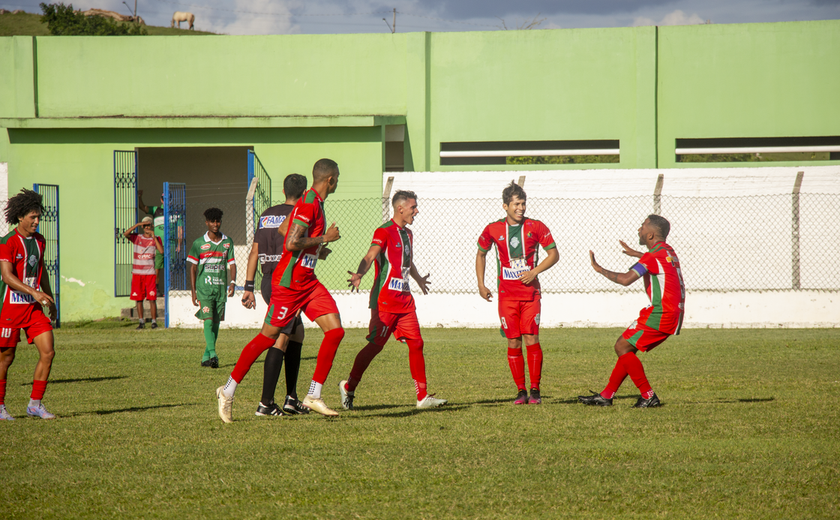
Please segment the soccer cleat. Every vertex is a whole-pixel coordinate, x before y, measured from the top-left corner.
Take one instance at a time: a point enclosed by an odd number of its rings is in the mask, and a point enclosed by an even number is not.
[[[218,403],[218,412],[221,419],[226,423],[233,423],[232,414],[232,405],[235,398],[227,398],[224,393],[224,386],[222,386],[217,388],[216,392]]]
[[[661,402],[654,392],[650,399],[646,399],[640,396],[640,397],[635,404],[633,408],[640,408],[657,407],[661,406]]]
[[[533,387],[530,391],[530,397],[528,401],[528,404],[541,404],[541,401],[540,390]]]
[[[207,359],[209,360],[202,361],[201,364],[202,367],[211,367],[212,365],[212,359]]]
[[[43,404],[39,404],[39,406],[35,407],[27,407],[27,414],[31,417],[39,418],[44,419],[55,419],[56,416],[48,411],[46,409]]]
[[[16,419],[10,414],[9,414],[5,407],[5,405],[0,405],[0,420],[7,420],[11,421]]]
[[[139,322],[138,327],[137,325],[136,330],[141,330],[145,329],[145,324],[143,322]]]
[[[276,403],[272,402],[270,405],[266,406],[261,402],[260,402],[257,409],[255,413],[256,416],[281,416],[285,415],[281,409]]]
[[[523,389],[524,390],[519,390],[519,391],[516,398],[514,402],[515,405],[523,405],[528,403],[528,396],[527,391]]]
[[[157,329],[158,327],[158,325],[156,321],[153,321],[151,327],[151,329]]]
[[[316,398],[308,394],[303,401],[303,405],[316,412],[326,416],[338,416],[339,414],[333,410],[328,407],[325,403],[322,398]]]
[[[586,405],[605,406],[612,406],[612,399],[607,399],[603,397],[598,393],[592,391],[592,395],[588,396],[578,396],[578,401]]]
[[[219,361],[218,357],[215,356],[209,360],[210,364],[209,366],[212,368],[216,369],[219,368]]]
[[[344,409],[349,410],[353,410],[354,391],[347,390],[345,386],[348,382],[347,380],[342,380],[339,384],[339,389],[341,397],[341,402]]]
[[[287,394],[284,404],[282,408],[284,413],[290,415],[304,415],[309,413],[310,409],[302,404],[297,398]]]
[[[418,409],[425,409],[434,408],[438,407],[447,403],[447,400],[435,398],[433,394],[429,394],[421,400],[417,401],[417,405],[416,405]]]

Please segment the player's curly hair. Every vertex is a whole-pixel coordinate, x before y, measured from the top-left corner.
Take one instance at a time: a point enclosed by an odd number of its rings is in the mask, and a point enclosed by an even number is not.
[[[502,193],[503,199],[503,203],[506,205],[510,204],[511,201],[514,196],[526,202],[527,196],[523,188],[517,184],[512,180],[511,183],[504,189]]]
[[[670,224],[668,220],[663,217],[659,215],[652,214],[647,217],[650,223],[650,225],[656,229],[663,240],[667,238],[670,231]]]
[[[30,190],[24,188],[17,194],[8,200],[5,210],[5,214],[6,222],[17,226],[22,218],[26,217],[30,212],[37,210],[43,214],[44,208],[42,201],[44,196],[34,191]]]
[[[221,222],[223,214],[222,210],[218,208],[213,207],[208,209],[204,213],[205,219],[210,222],[217,221]]]

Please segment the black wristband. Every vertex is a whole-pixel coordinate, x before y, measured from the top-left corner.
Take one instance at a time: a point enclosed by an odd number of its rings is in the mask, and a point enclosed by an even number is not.
[[[246,281],[244,285],[244,290],[247,291],[253,292],[255,287],[254,280],[249,280],[251,281]]]

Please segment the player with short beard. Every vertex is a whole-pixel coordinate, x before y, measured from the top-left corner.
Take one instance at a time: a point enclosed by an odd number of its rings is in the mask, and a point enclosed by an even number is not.
[[[367,345],[357,354],[348,379],[338,383],[344,409],[352,410],[355,390],[368,366],[376,355],[380,353],[391,334],[408,345],[410,371],[415,384],[417,408],[423,409],[441,406],[447,402],[428,394],[423,350],[424,344],[417,319],[414,300],[410,290],[408,276],[413,278],[424,294],[428,293],[428,275],[421,277],[413,261],[414,244],[413,235],[407,225],[412,224],[418,212],[416,193],[400,189],[392,198],[393,218],[375,231],[369,251],[361,261],[356,273],[348,271],[351,290],[358,290],[362,279],[371,266],[375,264],[375,278],[370,297],[371,318]]]
[[[2,308],[0,312],[0,420],[14,420],[13,416],[7,412],[4,401],[6,389],[7,372],[14,360],[21,329],[25,331],[29,344],[34,343],[39,353],[39,360],[35,367],[32,390],[27,411],[28,416],[44,419],[54,419],[55,415],[46,410],[41,401],[45,392],[54,356],[54,339],[50,320],[45,315],[42,307],[47,306],[52,319],[56,319],[57,311],[48,277],[45,272],[43,262],[46,240],[36,231],[43,211],[42,195],[23,188],[20,193],[8,200],[5,211],[6,222],[17,226],[0,240],[0,271],[2,278],[0,289],[3,295]]]
[[[541,404],[540,385],[543,360],[543,354],[539,340],[539,325],[541,309],[540,283],[536,276],[554,265],[560,257],[549,229],[542,222],[525,217],[526,205],[526,192],[512,181],[503,191],[503,207],[506,217],[488,225],[479,237],[476,258],[476,271],[479,293],[486,301],[491,301],[492,293],[484,284],[487,251],[495,244],[498,258],[498,308],[503,334],[507,339],[509,366],[518,391],[514,404]],[[530,397],[526,391],[522,345],[523,339],[528,353],[528,366],[531,382]],[[539,263],[538,250],[540,244],[547,253],[546,258]]]
[[[593,251],[588,252],[593,269],[615,283],[626,286],[643,277],[646,292],[651,304],[640,311],[640,316],[617,340],[614,347],[618,359],[605,389],[599,394],[594,392],[589,396],[579,396],[579,401],[586,405],[611,406],[615,394],[628,374],[641,393],[634,408],[658,407],[662,404],[648,382],[641,362],[636,355],[637,351],[648,352],[666,340],[670,335],[679,335],[684,315],[685,289],[679,260],[672,247],[665,242],[670,230],[670,223],[663,217],[653,214],[648,216],[639,229],[639,244],[647,247],[648,252],[644,254],[631,248],[621,240],[624,254],[640,259],[625,274],[606,270],[597,263]]]

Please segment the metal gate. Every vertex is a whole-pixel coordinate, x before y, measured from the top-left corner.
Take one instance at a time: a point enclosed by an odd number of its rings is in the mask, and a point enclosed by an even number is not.
[[[54,326],[59,329],[61,320],[60,290],[60,272],[59,253],[60,249],[59,232],[59,186],[46,184],[33,184],[33,190],[43,196],[44,211],[41,217],[37,231],[46,238],[46,245],[43,262],[53,294],[57,310],[57,314]]]
[[[137,178],[136,151],[114,151],[114,228],[115,276],[114,293],[115,297],[129,296],[131,292],[131,285],[133,258],[133,244],[123,236],[124,231],[138,222],[137,203]]]
[[[257,178],[257,183],[253,198],[253,214],[248,220],[253,223],[253,229],[249,230],[248,237],[252,238],[261,214],[272,205],[271,195],[272,197],[271,179],[253,150],[248,150],[248,169],[247,186],[250,187],[253,179]],[[262,270],[258,264],[254,280],[256,287],[260,287],[262,276]]]
[[[170,318],[170,311],[169,296],[171,291],[179,291],[190,290],[190,281],[187,274],[187,260],[188,249],[184,239],[186,226],[186,189],[185,184],[164,182],[163,189],[164,199],[163,203],[164,211],[164,281],[165,303],[165,326],[169,328]]]

